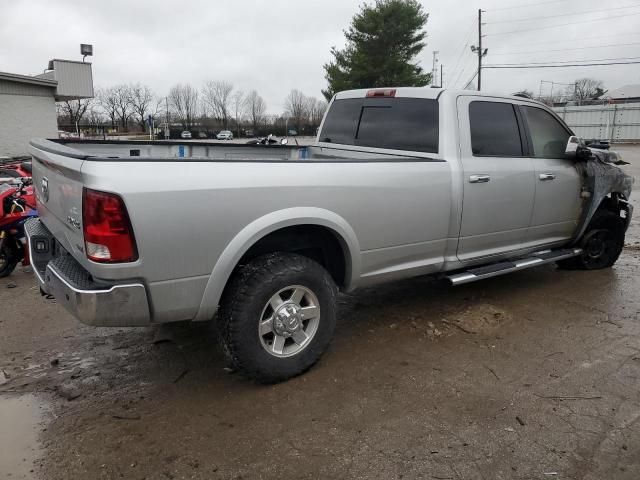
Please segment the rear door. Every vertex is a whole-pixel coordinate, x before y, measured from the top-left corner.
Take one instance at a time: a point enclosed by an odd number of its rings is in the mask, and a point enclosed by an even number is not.
[[[457,255],[463,261],[497,254],[521,248],[525,240],[533,209],[535,190],[533,160],[525,154],[526,139],[517,107],[505,99],[486,97],[463,96],[458,98],[458,116],[460,136],[460,152],[463,171],[463,207]]]
[[[581,204],[580,192],[581,184],[578,172],[572,159],[566,157],[565,152],[566,146],[571,133],[554,115],[542,108],[533,106],[521,105],[520,109],[527,129],[529,146],[535,170],[535,202],[531,224],[527,237],[527,243],[539,245],[548,244],[570,239],[577,227]]]

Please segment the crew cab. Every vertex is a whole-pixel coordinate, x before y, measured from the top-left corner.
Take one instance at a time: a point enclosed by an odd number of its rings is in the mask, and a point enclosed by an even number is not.
[[[139,326],[178,321],[216,321],[225,355],[231,367],[259,381],[276,382],[298,374],[312,366],[328,346],[336,324],[336,293],[372,284],[421,275],[440,275],[456,285],[553,262],[564,268],[594,269],[611,267],[620,254],[633,208],[628,202],[633,179],[612,163],[613,153],[587,149],[549,108],[529,99],[476,92],[423,88],[387,88],[346,91],[333,96],[314,145],[306,147],[163,142],[53,141],[34,139],[30,146],[40,219],[29,222],[27,229],[35,272],[43,292],[49,294],[83,322],[95,326]]]

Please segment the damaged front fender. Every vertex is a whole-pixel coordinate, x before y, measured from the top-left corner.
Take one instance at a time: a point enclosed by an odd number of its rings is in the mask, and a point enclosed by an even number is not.
[[[576,162],[576,167],[581,176],[583,205],[581,217],[573,240],[575,244],[583,235],[591,219],[600,206],[606,201],[607,207],[613,211],[619,212],[626,222],[625,229],[629,224],[633,208],[627,201],[631,193],[634,178],[626,173],[613,163],[621,163],[618,155],[614,152],[597,149],[590,149],[592,154],[587,160]]]

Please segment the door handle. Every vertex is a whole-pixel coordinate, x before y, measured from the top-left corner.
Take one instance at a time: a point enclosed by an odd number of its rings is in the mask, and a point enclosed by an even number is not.
[[[480,174],[482,175],[470,175],[469,178],[469,183],[485,183],[489,182],[491,177],[488,175]]]
[[[544,174],[539,174],[539,180],[544,181],[553,180],[557,177],[553,174],[549,173],[542,173]]]

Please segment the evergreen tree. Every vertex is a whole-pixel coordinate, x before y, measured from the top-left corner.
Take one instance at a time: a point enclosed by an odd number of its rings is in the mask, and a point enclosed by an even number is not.
[[[429,17],[417,0],[376,0],[375,6],[364,4],[359,12],[353,18],[345,35],[347,42],[343,50],[332,48],[333,61],[324,65],[328,88],[322,92],[328,101],[337,91],[358,88],[401,86],[424,86],[430,83],[431,74],[426,72],[413,60],[424,49],[426,33],[423,29]]]

